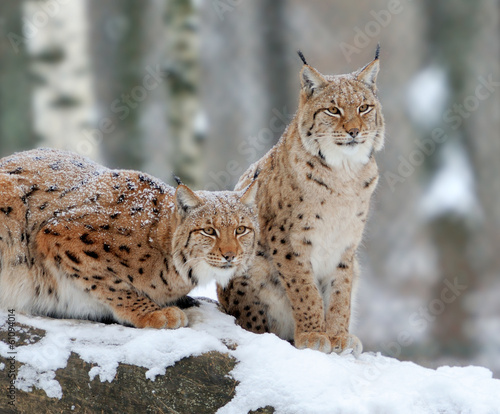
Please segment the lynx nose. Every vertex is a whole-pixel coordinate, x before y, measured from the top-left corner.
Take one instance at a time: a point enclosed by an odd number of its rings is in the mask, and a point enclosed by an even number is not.
[[[357,128],[353,128],[349,130],[348,133],[352,138],[356,138],[357,137],[359,133],[359,129]]]
[[[229,261],[229,263],[233,261],[235,257],[235,253],[231,251],[223,253],[223,257],[225,258],[228,263]]]

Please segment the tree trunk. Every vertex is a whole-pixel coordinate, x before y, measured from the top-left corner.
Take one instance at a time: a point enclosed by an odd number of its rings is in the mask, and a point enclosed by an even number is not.
[[[28,53],[31,57],[31,70],[36,81],[33,91],[33,101],[34,129],[40,141],[40,145],[82,152],[81,140],[84,126],[91,124],[95,101],[91,86],[92,76],[87,50],[88,30],[84,0],[75,0],[61,4],[52,0],[25,1],[23,14],[25,21]],[[88,148],[87,155],[98,158],[98,147]]]
[[[440,300],[444,308],[436,316],[432,331],[433,337],[438,345],[434,357],[451,357],[470,360],[478,350],[476,340],[468,333],[466,327],[471,315],[466,307],[465,298],[477,288],[478,282],[483,275],[477,273],[469,253],[472,241],[479,230],[474,222],[474,212],[466,212],[462,214],[444,213],[428,223],[429,228],[434,239],[439,258],[439,268],[440,280],[437,284],[432,300]],[[465,97],[473,92],[476,81],[472,77],[472,65],[471,57],[474,51],[475,40],[480,28],[477,24],[478,11],[482,6],[463,0],[456,2],[452,8],[448,2],[439,3],[429,0],[426,3],[428,18],[428,41],[434,47],[433,56],[437,57],[437,63],[446,70],[450,88],[448,103],[448,108],[454,108],[454,104],[463,102]],[[466,156],[470,156],[470,143],[477,139],[467,126],[469,114],[460,119],[464,125],[454,129],[444,123],[440,125],[449,135],[447,145],[453,144],[467,149]],[[456,279],[458,284],[466,287],[465,293],[449,303],[443,301],[443,291],[446,281],[452,282]]]
[[[167,118],[169,122],[169,138],[172,143],[171,161],[173,172],[181,178],[184,183],[195,188],[199,188],[203,180],[204,172],[204,155],[203,150],[206,131],[205,122],[205,116],[201,109],[199,93],[200,81],[200,67],[199,14],[191,0],[167,0],[167,8],[165,17],[167,58],[165,66],[167,74]]]
[[[500,4],[481,0],[477,20],[483,24],[475,30],[470,61],[476,62],[469,75],[468,102],[472,104],[477,97],[478,108],[472,112],[464,127],[467,132],[467,143],[476,176],[476,188],[482,219],[475,229],[471,239],[468,254],[474,268],[477,290],[471,302],[476,306],[469,306],[475,323],[471,332],[481,348],[477,361],[493,369],[495,376],[500,376],[500,362],[498,356],[500,340],[497,334],[499,328],[491,328],[500,326],[500,304],[498,300],[498,290],[500,286],[500,256],[497,251],[500,244],[500,141],[498,135],[500,128],[500,67],[500,49],[498,42],[500,35]],[[496,82],[497,87],[488,83],[488,79]]]
[[[212,190],[232,189],[244,171],[264,154],[275,144],[290,121],[296,108],[299,83],[300,60],[296,53],[296,43],[290,25],[290,3],[284,0],[272,1],[257,0],[252,2],[229,2],[223,1],[205,2],[202,10],[203,24],[201,53],[203,72],[202,99],[210,121],[208,132],[207,159],[207,173],[204,180],[205,188]]]
[[[148,96],[141,104],[139,111],[138,127],[142,138],[142,145],[145,154],[142,166],[143,170],[167,182],[173,183],[172,173],[173,169],[172,164],[175,157],[167,116],[170,110],[167,98],[167,79],[165,75],[166,50],[165,41],[167,37],[167,29],[163,18],[167,11],[167,2],[163,0],[151,0],[144,3],[143,19],[142,48],[141,62],[143,68],[149,68],[158,74],[158,78],[148,86]]]
[[[148,92],[144,84],[144,78],[150,75],[147,69],[140,66],[142,40],[144,3],[132,0],[88,0],[88,14],[92,27],[90,34],[90,54],[95,77],[93,87],[97,102],[96,118],[85,132],[86,139],[102,149],[106,164],[112,167],[140,169],[144,158],[142,139],[138,126],[139,107],[148,96]]]
[[[29,60],[26,48],[26,40],[24,36],[21,23],[22,13],[22,2],[10,0],[0,2],[0,76],[2,80],[0,88],[0,132],[1,140],[0,157],[6,156],[17,150],[28,149],[34,145],[35,139],[32,127],[32,106],[31,102],[32,80],[29,76]]]
[[[288,36],[290,29],[287,19],[287,8],[288,4],[286,0],[275,0],[271,2],[262,0],[257,2],[258,12],[257,18],[262,27],[259,40],[261,52],[254,56],[255,61],[259,65],[262,77],[263,89],[266,94],[265,99],[266,105],[261,108],[267,124],[273,115],[273,110],[282,112],[289,102],[295,101],[296,97],[289,85],[291,67],[295,67],[299,60],[296,52],[289,40]],[[287,126],[281,122],[279,130],[275,131],[275,139],[269,143],[269,147],[275,144]],[[293,80],[298,81],[298,75]]]

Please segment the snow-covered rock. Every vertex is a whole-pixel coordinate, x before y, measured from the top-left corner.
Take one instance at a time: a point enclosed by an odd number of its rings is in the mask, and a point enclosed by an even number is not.
[[[237,414],[272,406],[276,413],[290,414],[347,413],[462,413],[481,414],[500,413],[500,381],[493,378],[489,369],[478,367],[444,367],[434,370],[375,354],[364,353],[358,359],[351,355],[328,355],[312,350],[299,350],[271,334],[258,335],[247,332],[235,325],[233,318],[220,312],[214,302],[203,301],[201,306],[186,310],[191,326],[175,330],[138,329],[73,320],[59,320],[15,314],[15,346],[11,349],[7,339],[7,323],[0,330],[0,384],[6,384],[9,365],[8,358],[13,355],[20,364],[17,369],[16,390],[18,399],[34,393],[49,406],[72,397],[67,393],[76,393],[73,412],[91,408],[97,400],[107,395],[107,404],[112,408],[113,400],[118,402],[131,397],[131,391],[121,382],[124,377],[137,379],[135,399],[148,401],[152,413],[159,407],[175,407],[176,412],[190,412],[180,402],[197,398],[214,412],[222,414]],[[67,369],[78,370],[71,378],[80,375],[82,383],[67,390],[57,379]],[[202,371],[194,376],[199,382],[194,388],[187,372],[195,364],[201,364]],[[0,395],[0,407],[7,407],[7,395]],[[0,310],[0,321],[7,321],[8,313]],[[227,393],[226,398],[215,398],[216,391]],[[180,376],[183,381],[169,388],[172,382]],[[106,393],[99,393],[99,384],[106,388]],[[199,389],[199,395],[193,394],[193,389]],[[84,400],[89,406],[81,406]],[[177,403],[170,402],[175,396]]]

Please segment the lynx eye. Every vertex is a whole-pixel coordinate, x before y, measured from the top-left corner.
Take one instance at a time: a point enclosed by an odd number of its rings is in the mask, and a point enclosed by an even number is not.
[[[373,107],[367,104],[362,104],[364,105],[359,106],[358,110],[360,114],[362,113],[366,113],[370,111],[369,110]]]
[[[247,230],[248,229],[244,226],[239,226],[235,231],[236,235],[240,235],[245,233]]]
[[[325,110],[325,112],[327,115],[337,117],[341,115],[341,112],[339,108],[335,107],[331,107],[331,108]]]
[[[208,227],[201,230],[203,234],[207,235],[208,236],[212,236],[216,235],[216,232],[214,228]]]

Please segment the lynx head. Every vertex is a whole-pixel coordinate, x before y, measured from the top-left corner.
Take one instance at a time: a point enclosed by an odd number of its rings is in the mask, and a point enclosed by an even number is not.
[[[228,191],[214,192],[202,191],[194,192],[182,184],[177,187],[175,198],[177,221],[177,228],[173,236],[174,256],[174,264],[182,277],[196,284],[205,284],[214,279],[222,286],[226,286],[232,276],[245,270],[254,256],[259,232],[258,220],[254,206],[258,183],[254,181],[251,185],[241,192]]]
[[[307,151],[321,158],[330,166],[366,164],[373,152],[382,149],[384,138],[384,122],[380,103],[376,95],[376,80],[379,69],[378,48],[375,59],[364,67],[350,74],[330,76],[325,76],[307,64],[301,53],[299,54],[305,64],[301,72],[301,88],[298,115],[298,126],[301,140]]]

